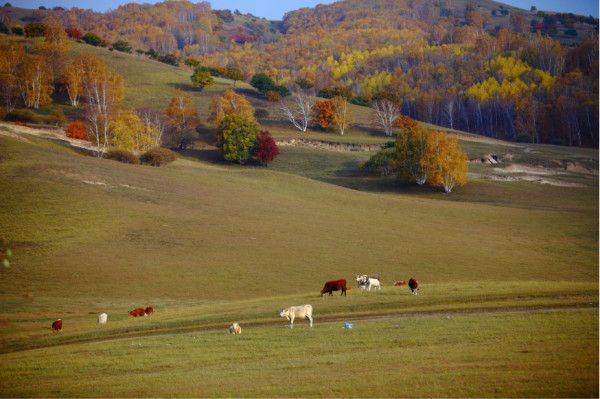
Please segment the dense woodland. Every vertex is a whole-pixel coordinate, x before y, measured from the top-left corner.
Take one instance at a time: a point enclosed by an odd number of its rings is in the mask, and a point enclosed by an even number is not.
[[[210,4],[169,1],[155,5],[128,4],[105,14],[79,9],[29,10],[1,8],[1,23],[7,33],[35,36],[30,25],[53,18],[62,24],[71,38],[157,58],[165,62],[239,71],[243,79],[249,80],[258,73],[265,73],[281,87],[324,97],[341,96],[358,105],[375,106],[382,98],[398,104],[402,114],[426,122],[494,137],[527,142],[598,146],[598,20],[590,17],[520,10],[484,0],[470,2],[447,0],[380,0],[372,1],[346,0],[332,4],[303,9],[287,14],[281,24],[227,10],[211,10]]]

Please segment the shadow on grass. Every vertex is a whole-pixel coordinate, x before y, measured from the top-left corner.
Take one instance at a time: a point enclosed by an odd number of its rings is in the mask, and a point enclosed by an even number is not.
[[[204,162],[215,165],[237,167],[264,167],[261,163],[253,159],[250,159],[242,165],[236,162],[227,161],[223,159],[223,156],[220,150],[212,148],[205,148],[203,149],[197,149],[175,150],[182,158],[186,158]]]

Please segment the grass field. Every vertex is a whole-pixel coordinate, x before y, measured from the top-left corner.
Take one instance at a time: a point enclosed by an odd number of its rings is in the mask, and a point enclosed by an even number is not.
[[[597,193],[594,187],[570,188],[486,181],[476,182],[450,196],[395,187],[384,189],[359,179],[355,188],[329,177],[352,180],[352,174],[345,175],[342,165],[359,162],[367,153],[328,153],[300,148],[286,148],[271,168],[229,165],[192,150],[167,168],[132,166],[86,156],[60,144],[26,135],[19,140],[0,135],[0,224],[15,253],[13,265],[0,273],[1,298],[0,371],[4,396],[597,396],[597,340],[598,266]],[[367,293],[353,288],[346,297],[319,298],[319,291],[325,279],[353,278],[354,274],[376,272],[383,276],[383,291]],[[318,325],[310,333],[301,321],[293,332],[283,329],[286,322],[277,317],[280,307],[311,302]],[[393,281],[416,276],[423,285],[419,296],[410,296],[406,288],[392,288]],[[145,319],[132,319],[126,314],[130,308],[153,305],[157,314]],[[549,308],[566,309],[560,312],[523,314],[487,313],[513,309],[542,311]],[[241,337],[228,337],[223,331],[234,320],[245,329]],[[292,373],[311,383],[288,386],[280,382]],[[60,316],[66,327],[60,335],[51,333],[49,324]],[[109,313],[109,324],[99,329],[94,319],[99,312]],[[340,331],[342,321],[355,320],[355,330]],[[585,155],[565,152],[563,157],[580,158]],[[539,157],[554,157],[541,147]]]
[[[471,163],[469,184],[446,196],[438,190],[401,184],[392,177],[365,176],[360,167],[373,152],[334,152],[302,147],[282,147],[280,157],[268,167],[224,163],[211,145],[182,152],[178,161],[161,169],[92,158],[62,143],[20,133],[10,124],[0,124],[0,237],[7,239],[15,255],[10,268],[0,270],[0,397],[143,396],[221,396],[444,397],[448,396],[559,397],[598,397],[598,150],[506,143],[457,132],[471,160],[492,153],[520,165],[551,170],[559,182],[577,185],[566,187],[520,181],[497,181],[485,179],[495,168]],[[93,52],[126,78],[126,102],[132,106],[165,107],[176,88],[189,89],[189,71],[134,56],[76,44],[71,53]],[[277,118],[278,107],[253,96],[247,86],[237,83],[256,107],[267,108],[273,118],[264,124],[277,139],[301,138],[354,143],[383,143],[390,140],[369,129],[369,109],[353,107],[358,125],[343,136],[328,132],[299,133]],[[353,287],[346,296],[320,297],[319,292],[325,280],[345,278],[351,283],[356,274],[380,273],[384,289],[368,293]],[[312,303],[317,325],[310,331],[302,321],[291,332],[277,313],[284,306]],[[211,95],[233,86],[231,81],[217,79],[217,85],[192,94],[200,114],[205,118]],[[406,288],[393,288],[393,282],[415,276],[422,283],[419,296],[411,296]],[[152,317],[134,319],[126,314],[131,308],[150,305],[157,311]],[[242,324],[243,334],[235,338],[224,333],[233,320]],[[56,318],[64,319],[64,332],[53,334],[49,327]],[[591,173],[564,172],[569,162],[590,169]],[[96,314],[107,311],[109,324],[96,326]],[[354,321],[354,330],[341,330],[344,321]]]

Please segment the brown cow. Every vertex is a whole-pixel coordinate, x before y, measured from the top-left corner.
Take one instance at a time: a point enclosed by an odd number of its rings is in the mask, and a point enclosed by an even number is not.
[[[61,331],[63,326],[63,322],[62,319],[58,319],[52,323],[52,330],[55,331]]]
[[[340,291],[341,289],[341,295],[347,296],[346,293],[347,290],[346,285],[346,280],[344,279],[339,279],[341,280],[327,281],[325,284],[322,290],[321,291],[321,295],[322,297],[325,293],[329,293],[330,296],[333,295],[333,291]]]
[[[154,311],[153,307],[149,306],[150,307],[146,307],[144,311],[145,315],[147,316],[153,313]]]
[[[394,286],[406,286],[407,284],[408,283],[404,280],[400,281],[396,281],[394,284]]]
[[[143,308],[137,308],[130,311],[129,312],[130,315],[134,317],[143,316],[145,315],[145,309]]]
[[[415,295],[417,295],[418,287],[419,285],[416,279],[415,278],[411,278],[408,283],[409,289],[410,289],[412,294]]]

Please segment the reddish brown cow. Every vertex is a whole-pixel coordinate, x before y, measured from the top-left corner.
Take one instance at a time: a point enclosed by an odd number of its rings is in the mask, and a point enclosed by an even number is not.
[[[403,280],[401,281],[399,281],[395,282],[394,286],[406,286],[407,284],[407,282]]]
[[[143,316],[145,315],[145,309],[143,308],[137,308],[130,311],[129,312],[130,315],[134,317]]]
[[[415,278],[411,278],[408,283],[409,289],[410,289],[412,294],[417,295],[417,292],[419,284]]]
[[[58,319],[52,323],[52,330],[57,331],[61,331],[63,326],[63,322],[62,319]]]
[[[342,295],[346,296],[346,292],[347,290],[346,285],[346,281],[345,279],[341,279],[339,280],[331,281],[327,281],[321,291],[321,295],[322,297],[325,293],[329,293],[330,296],[333,295],[333,291],[340,291],[341,289],[341,295]]]
[[[153,307],[149,306],[150,307],[146,307],[144,311],[145,315],[149,315],[153,313],[154,311]]]

